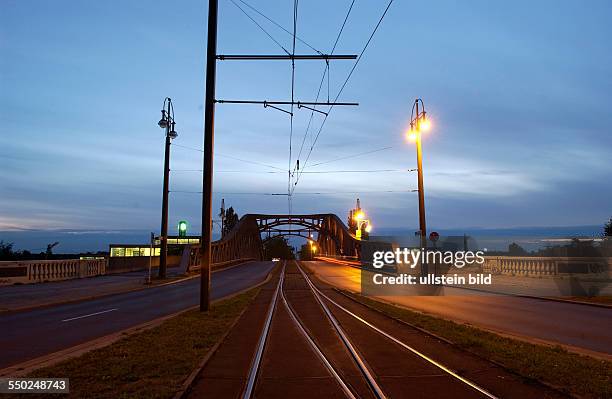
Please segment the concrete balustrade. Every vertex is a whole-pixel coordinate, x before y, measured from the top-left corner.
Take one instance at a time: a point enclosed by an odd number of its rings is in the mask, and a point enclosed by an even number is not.
[[[612,269],[612,258],[600,257],[530,257],[498,256],[485,257],[485,262],[482,269],[486,273],[523,276],[556,276],[574,274],[608,274]]]
[[[0,284],[11,284],[20,283],[25,284],[52,281],[57,281],[78,278],[89,277],[106,274],[107,263],[107,259],[89,259],[85,260],[73,259],[63,259],[61,260],[43,260],[21,261],[6,261],[0,262]]]

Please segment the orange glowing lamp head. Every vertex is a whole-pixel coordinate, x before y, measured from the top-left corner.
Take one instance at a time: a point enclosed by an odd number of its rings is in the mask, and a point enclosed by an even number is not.
[[[431,128],[431,123],[429,119],[425,119],[425,117],[420,124],[420,129],[424,131],[429,131]]]

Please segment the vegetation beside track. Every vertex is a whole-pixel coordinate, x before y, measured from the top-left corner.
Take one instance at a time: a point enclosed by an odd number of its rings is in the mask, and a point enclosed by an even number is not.
[[[157,327],[128,336],[110,345],[64,361],[52,366],[36,370],[26,377],[39,377],[70,378],[70,398],[170,398],[181,388],[184,381],[199,364],[207,353],[223,336],[234,321],[248,305],[260,289],[256,288],[246,292],[214,304],[209,313],[201,313],[196,309],[182,313],[165,321]],[[49,394],[38,395],[26,394],[24,398],[48,398]]]
[[[540,381],[574,396],[590,398],[612,398],[612,362],[572,353],[558,346],[550,346],[534,344],[502,336],[470,326],[439,318],[344,291],[345,294],[362,303],[380,311],[387,315],[428,331],[451,342],[458,347],[484,358],[489,359],[528,379]]]

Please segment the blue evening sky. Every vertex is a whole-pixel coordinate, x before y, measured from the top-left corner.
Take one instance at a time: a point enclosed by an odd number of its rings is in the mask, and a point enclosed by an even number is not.
[[[612,3],[607,0],[470,1],[446,0],[419,1],[396,0],[339,100],[360,102],[360,107],[335,107],[318,138],[308,165],[387,147],[393,148],[304,169],[308,171],[373,170],[404,170],[416,167],[415,149],[404,137],[414,97],[423,97],[434,125],[424,140],[425,192],[429,225],[441,228],[585,225],[602,223],[612,214],[612,24]],[[172,150],[171,190],[201,191],[201,168],[202,153],[181,146],[202,148],[207,1],[163,1],[1,0],[0,43],[0,229],[159,229],[164,132],[157,125],[164,96],[173,97],[179,136]],[[289,118],[285,113],[255,105],[218,105],[217,114],[214,203],[217,209],[222,197],[241,214],[249,212],[287,213],[287,197],[244,194],[249,193],[284,193],[287,189]],[[416,189],[416,173],[395,171],[375,173],[304,173],[295,190],[293,213],[334,212],[344,218],[358,195],[376,227],[415,227],[417,223],[417,193],[380,193]],[[289,100],[291,69],[288,62],[218,62],[217,99]],[[283,52],[229,0],[220,0],[218,53],[279,53]],[[312,0],[299,2],[298,36],[320,51],[329,53],[351,0]],[[387,1],[356,0],[335,53],[358,53],[368,38]],[[303,61],[296,64],[296,100],[314,100],[325,65],[323,61]],[[198,230],[202,197],[198,193],[170,193],[170,224],[186,218]],[[292,25],[293,1],[247,1],[290,30]],[[297,157],[311,112],[295,109],[292,158]],[[331,64],[330,95],[333,99],[354,61],[336,61]],[[290,49],[292,37],[247,9],[285,48]],[[302,167],[324,116],[315,113],[300,159]],[[313,53],[308,47],[298,42],[297,53]],[[262,163],[270,166],[241,162],[234,158]],[[321,98],[327,99],[327,80]]]

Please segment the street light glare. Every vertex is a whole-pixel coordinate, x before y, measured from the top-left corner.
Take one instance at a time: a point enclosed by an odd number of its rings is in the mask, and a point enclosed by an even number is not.
[[[409,131],[407,136],[409,141],[411,142],[415,142],[417,139],[417,135],[416,131],[410,130],[412,131]]]
[[[355,216],[354,218],[357,220],[360,220],[364,218],[365,216],[363,212],[358,212]]]
[[[420,124],[420,129],[424,131],[429,131],[431,128],[431,123],[429,119],[423,119],[423,120]]]
[[[368,233],[372,230],[372,226],[373,225],[369,224],[365,227],[365,231]]]

